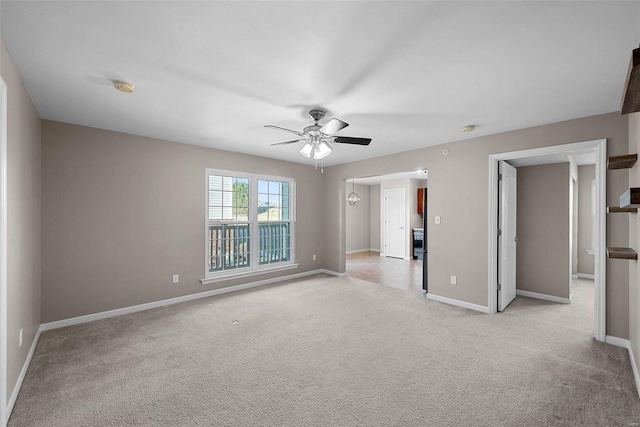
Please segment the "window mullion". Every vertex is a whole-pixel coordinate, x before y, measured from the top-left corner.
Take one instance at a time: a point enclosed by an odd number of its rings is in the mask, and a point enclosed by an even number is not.
[[[255,176],[251,176],[249,190],[249,211],[250,237],[250,246],[252,255],[250,259],[250,264],[249,268],[254,269],[259,266],[259,249],[258,226],[258,221],[257,217],[258,213],[258,193],[257,184],[258,180]]]

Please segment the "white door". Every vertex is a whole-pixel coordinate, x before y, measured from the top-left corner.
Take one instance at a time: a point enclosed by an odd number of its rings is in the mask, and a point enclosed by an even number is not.
[[[404,258],[406,247],[405,210],[405,189],[384,190],[384,207],[385,243],[384,252],[385,256],[391,257]]]
[[[499,227],[498,246],[499,250],[498,299],[498,310],[503,311],[516,296],[516,257],[517,229],[516,225],[517,211],[517,169],[501,160],[499,163],[501,178],[499,182],[499,192],[500,196],[499,209]]]

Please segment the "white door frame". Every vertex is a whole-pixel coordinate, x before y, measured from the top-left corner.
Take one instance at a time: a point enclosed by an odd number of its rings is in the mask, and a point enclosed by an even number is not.
[[[7,418],[7,376],[8,372],[7,365],[7,298],[8,294],[7,287],[7,156],[7,87],[1,76],[0,79],[0,189],[0,326],[0,426],[6,426]]]
[[[595,259],[594,284],[595,288],[594,303],[594,336],[599,341],[604,342],[606,335],[606,189],[607,145],[606,139],[596,140],[496,154],[489,155],[489,220],[488,229],[489,235],[488,270],[488,303],[489,313],[497,313],[498,252],[497,247],[498,219],[498,161],[503,160],[512,160],[554,154],[564,154],[569,155],[587,152],[595,152],[596,156],[595,170],[596,174],[596,210],[595,215],[596,233],[594,241]]]
[[[403,212],[402,219],[403,226],[400,228],[403,230],[404,238],[403,248],[402,259],[411,259],[407,255],[406,225],[407,216],[406,199],[406,188],[390,188],[383,191],[383,198],[382,202],[384,215],[383,214],[384,225],[383,223],[384,236],[383,234],[384,254],[385,256],[389,256],[387,252],[388,233],[387,202],[387,192],[394,191],[401,191],[403,196],[404,202],[402,208]]]

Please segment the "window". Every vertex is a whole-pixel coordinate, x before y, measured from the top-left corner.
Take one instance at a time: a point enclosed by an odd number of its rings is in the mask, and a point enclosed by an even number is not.
[[[291,228],[289,218],[290,207],[289,206],[289,182],[258,179],[258,218],[259,240],[259,264],[263,265],[265,264],[289,261],[290,256]]]
[[[212,278],[254,273],[280,266],[293,266],[293,228],[294,184],[293,179],[261,176],[234,172],[212,170],[207,169],[207,267],[206,276]]]

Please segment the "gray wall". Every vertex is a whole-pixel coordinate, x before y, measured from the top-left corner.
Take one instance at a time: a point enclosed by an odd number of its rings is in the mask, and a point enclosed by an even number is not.
[[[625,268],[624,263],[628,263],[629,276],[629,338],[630,344],[635,360],[631,360],[635,365],[637,372],[640,372],[640,263],[636,261],[627,261],[619,260],[615,267],[618,268]],[[640,253],[640,213],[629,213],[627,214],[611,214],[608,216],[617,215],[621,216],[627,220],[629,224],[630,239],[629,246]],[[640,113],[629,114],[629,153],[640,153]],[[640,164],[637,163],[630,171],[629,182],[629,187],[640,187]]]
[[[565,298],[570,298],[570,237],[569,222],[570,193],[569,189],[570,171],[570,163],[561,163],[517,168],[517,252],[516,277],[517,289]]]
[[[380,228],[380,194],[381,188],[379,184],[377,185],[372,185],[370,189],[370,240],[369,247],[373,250],[380,251],[381,247]]]
[[[310,164],[296,164],[85,127],[42,120],[43,198],[42,285],[42,321],[47,322],[235,285],[247,281],[239,279],[204,286],[199,281],[205,274],[205,167],[295,177],[297,190],[296,259],[301,265],[297,270],[254,276],[253,281],[321,268],[325,264],[322,219],[326,213],[322,201],[322,175]],[[172,284],[172,274],[180,274],[180,284]],[[318,255],[317,261],[312,261],[313,253]]]
[[[346,213],[346,248],[347,252],[351,251],[368,250],[370,246],[371,201],[370,198],[371,188],[367,185],[357,184],[353,187],[352,182],[346,182],[347,187],[346,191],[349,195],[354,187],[361,200],[354,206],[347,204]]]
[[[325,268],[345,272],[344,249],[344,189],[341,184],[343,179],[354,176],[381,175],[425,168],[429,170],[428,224],[429,275],[430,293],[484,306],[488,305],[488,219],[489,207],[488,194],[489,154],[606,138],[608,142],[608,156],[619,155],[628,153],[628,119],[617,112],[475,138],[447,144],[448,156],[442,156],[442,145],[325,168],[324,220]],[[622,338],[628,338],[628,297],[629,293],[628,266],[617,260],[608,260],[607,265],[607,334]],[[611,246],[627,246],[629,239],[629,222],[625,216],[607,215],[607,244]],[[617,205],[619,196],[628,186],[628,170],[609,171],[607,178],[607,197],[609,205]],[[450,275],[457,275],[457,285],[450,285]],[[442,217],[441,225],[433,225],[436,214]]]
[[[579,179],[578,184],[578,189],[579,193],[578,198],[578,258],[577,273],[594,275],[594,266],[595,256],[586,253],[587,249],[594,249],[592,242],[593,231],[592,184],[595,179],[595,165],[585,165],[578,168]]]
[[[7,86],[8,104],[7,145],[8,263],[8,314],[7,335],[8,339],[7,356],[7,397],[11,395],[26,359],[40,323],[41,291],[41,257],[40,253],[41,237],[41,136],[40,119],[30,99],[3,43],[0,40],[0,74]],[[23,346],[19,347],[19,331],[23,328]]]

